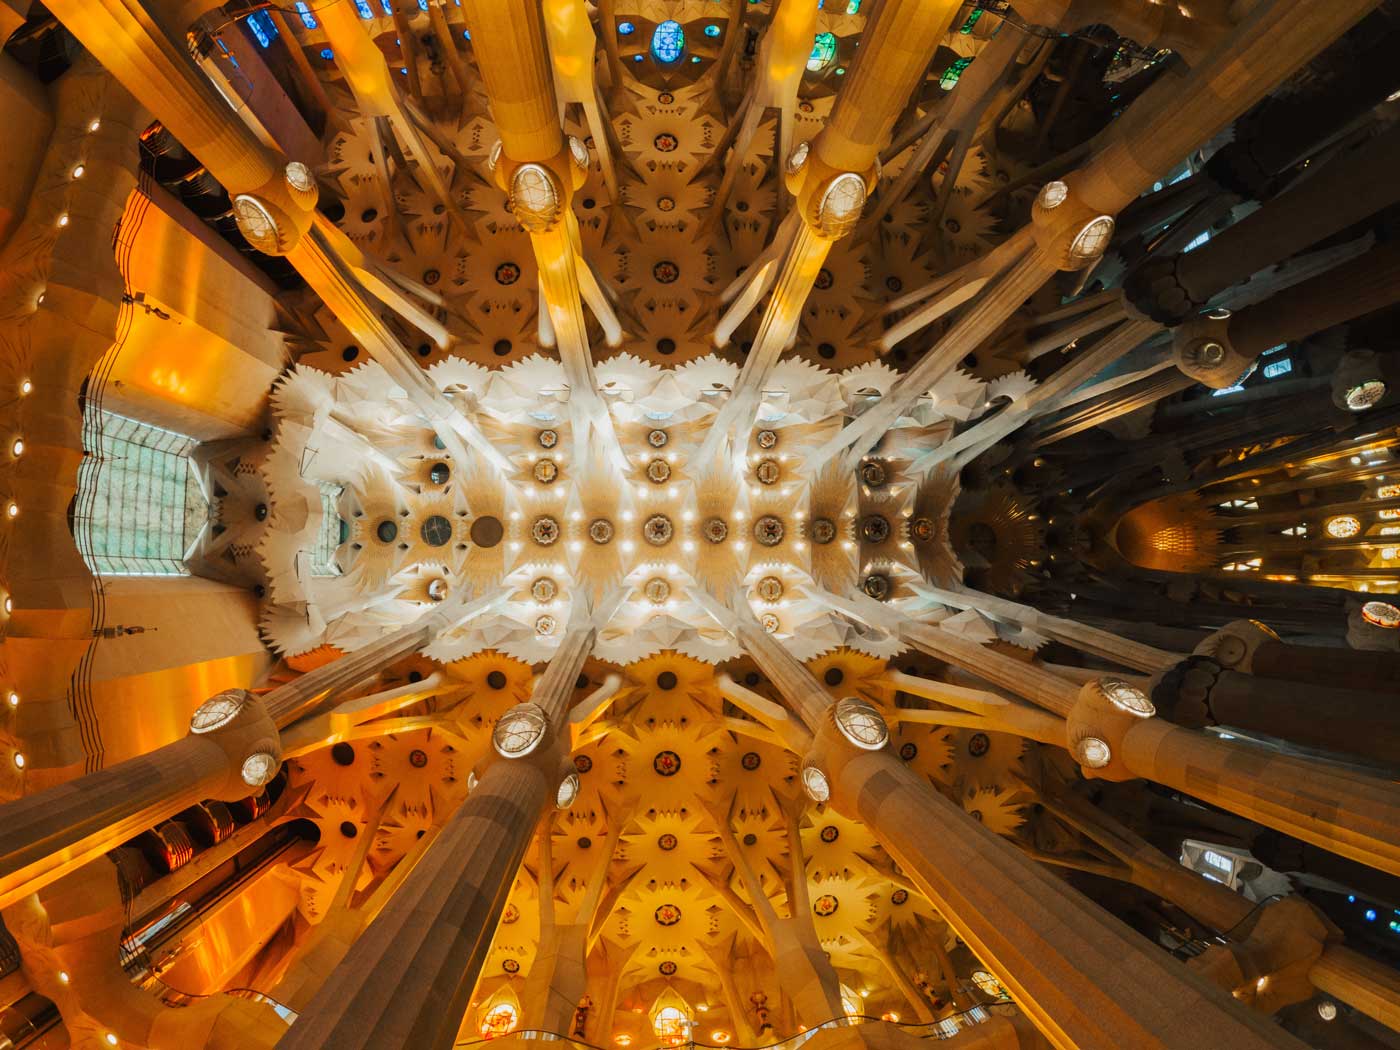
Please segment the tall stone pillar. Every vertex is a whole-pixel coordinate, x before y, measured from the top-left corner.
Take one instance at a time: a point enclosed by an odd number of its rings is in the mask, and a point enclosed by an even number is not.
[[[1247,730],[1344,755],[1352,754],[1400,768],[1400,698],[1383,692],[1364,691],[1290,679],[1266,678],[1222,667],[1206,657],[1190,657],[1158,679],[1152,691],[1153,702],[1170,721],[1192,728],[1217,725]],[[1348,650],[1336,650],[1343,659]]]
[[[1148,779],[1300,839],[1395,874],[1400,874],[1400,785],[1323,760],[1287,755],[1178,726],[1159,717],[1145,690],[1111,677],[1077,686],[1044,669],[935,628],[896,616],[868,601],[857,607],[876,606],[869,614],[919,650],[951,662],[1063,718],[1064,744],[1088,776],[1113,780]]]
[[[192,718],[190,735],[146,754],[0,806],[0,907],[36,890],[57,877],[199,801],[208,798],[235,800],[257,791],[275,775],[282,761],[278,730],[292,724],[328,694],[369,678],[391,663],[423,647],[453,612],[438,606],[416,622],[257,698],[243,690],[222,693],[203,703]]]
[[[561,731],[568,702],[596,635],[589,612],[578,602],[559,649],[528,700],[502,715],[493,734],[494,752],[471,793],[447,822],[397,892],[346,955],[277,1046],[281,1050],[448,1050],[453,1044],[517,872],[543,813],[554,803],[564,774],[566,735]]]
[[[500,150],[494,153],[491,164],[496,184],[509,195],[509,208],[530,236],[538,268],[541,292],[572,396],[571,407],[589,410],[584,423],[601,428],[611,445],[616,443],[607,409],[598,396],[583,308],[580,245],[570,206],[572,195],[586,181],[590,160],[586,146],[563,133],[540,4],[531,0],[466,0],[464,10],[474,43],[474,51],[500,137]]]
[[[771,297],[730,399],[715,417],[697,460],[708,463],[732,430],[742,434],[750,424],[765,382],[796,330],[800,314],[833,243],[850,233],[858,222],[867,199],[877,182],[877,160],[909,95],[924,76],[930,56],[958,10],[957,0],[883,0],[863,35],[855,63],[845,79],[826,126],[810,144],[801,144],[781,160],[788,189],[796,199],[795,236],[780,261]]]
[[[1043,1034],[1060,1050],[1198,1049],[1203,1030],[1221,1047],[1298,1050],[1303,1045],[1239,1006],[1217,989],[1183,969],[1175,961],[935,791],[892,753],[882,717],[868,706],[836,705],[807,669],[755,623],[745,608],[738,608],[733,631],[814,738],[801,777],[808,794],[863,822],[969,947],[998,976]]]

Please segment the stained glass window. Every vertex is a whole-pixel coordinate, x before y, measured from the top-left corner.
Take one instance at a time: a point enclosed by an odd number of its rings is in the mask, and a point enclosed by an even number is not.
[[[617,31],[619,35],[630,35],[635,32],[635,25],[629,21],[625,21],[618,24]]]
[[[266,11],[256,11],[247,17],[246,24],[261,47],[267,48],[279,34],[275,25]]]
[[[1263,375],[1265,379],[1272,379],[1291,372],[1293,368],[1291,358],[1286,357],[1279,360],[1266,364],[1263,369]]]
[[[298,0],[295,6],[298,13],[305,28],[314,30],[318,28],[318,23],[311,11],[309,4],[304,0]]]
[[[330,48],[322,48],[320,52],[320,57],[323,59],[328,61],[334,59],[334,51]]]
[[[971,34],[975,26],[984,13],[983,8],[975,8],[968,16],[958,32],[964,35]]]
[[[962,74],[973,61],[973,57],[962,57],[953,61],[943,74],[940,80],[940,85],[943,90],[951,90]]]
[[[680,23],[674,20],[667,20],[658,24],[653,33],[650,48],[652,55],[659,64],[670,64],[679,60],[683,54],[685,47],[684,30]]]
[[[846,8],[846,15],[854,15],[859,13],[862,0],[848,0]]]
[[[103,411],[89,409],[84,418],[85,457],[79,473],[79,489],[74,518],[74,530],[79,549],[91,571],[104,575],[188,575],[184,555],[208,517],[209,508],[192,470],[189,455],[196,443],[192,438]]]
[[[354,0],[355,5],[357,12],[362,19],[370,19],[374,17],[372,10],[369,5],[368,0]]]
[[[336,561],[336,550],[345,538],[346,525],[339,516],[338,501],[344,487],[322,481],[319,485],[322,517],[315,548],[311,553],[311,575],[321,577],[341,575],[341,571]]]
[[[708,37],[713,38],[717,38],[721,36],[721,28],[715,24],[707,24],[704,28],[704,34]]]
[[[807,62],[807,70],[815,72],[824,69],[835,60],[837,49],[837,43],[834,34],[826,31],[815,35],[814,46]]]

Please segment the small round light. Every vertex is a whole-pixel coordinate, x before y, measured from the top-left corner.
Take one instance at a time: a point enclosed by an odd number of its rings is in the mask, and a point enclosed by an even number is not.
[[[427,589],[427,594],[430,600],[434,602],[442,602],[448,595],[449,591],[449,587],[445,580],[438,578],[429,582]]]
[[[859,697],[847,696],[838,701],[834,709],[834,716],[837,727],[845,738],[853,745],[864,750],[876,751],[881,749],[888,743],[889,737],[888,727],[879,712],[867,701]]]
[[[20,389],[21,396],[29,395],[33,389],[33,385],[32,381],[28,379],[21,380]]]
[[[106,1032],[103,1037],[104,1041],[110,1046],[114,1047],[118,1045],[118,1038],[113,1032]]]
[[[1383,398],[1387,391],[1386,383],[1380,380],[1370,380],[1351,387],[1345,394],[1345,401],[1347,408],[1353,411],[1361,411],[1371,408]]]
[[[576,800],[580,791],[580,781],[576,772],[570,772],[559,783],[556,794],[556,807],[561,810],[568,810]]]
[[[72,171],[71,176],[75,179],[79,179],[85,174],[85,166],[82,164],[77,164]]]
[[[213,732],[231,723],[240,713],[248,702],[248,695],[240,690],[227,690],[203,701],[191,716],[189,726],[191,732],[197,735],[201,735]]]
[[[1376,626],[1386,629],[1395,629],[1400,628],[1400,608],[1390,603],[1379,601],[1369,601],[1362,606],[1361,613],[1364,620]]]
[[[19,769],[24,769],[26,765],[26,760],[24,755],[19,752],[15,752],[13,756],[14,765]]]
[[[70,982],[69,974],[65,971],[58,971],[57,977],[60,983],[66,985]]]
[[[1062,204],[1069,197],[1069,187],[1062,181],[1056,180],[1045,183],[1037,197],[1037,202],[1043,210],[1052,210]]]
[[[1155,706],[1144,691],[1118,678],[1106,677],[1098,680],[1097,685],[1103,696],[1119,709],[1140,718],[1148,718],[1156,714]]]
[[[479,779],[474,769],[468,773],[466,783],[467,791],[470,793],[476,789],[479,783]]]
[[[19,512],[19,507],[17,503],[11,500],[6,506],[6,513],[8,517],[12,519],[18,516]]]
[[[548,721],[545,711],[537,704],[525,701],[506,711],[498,721],[492,735],[493,746],[499,755],[508,758],[516,758],[525,756],[536,750],[544,739],[548,728]]]
[[[88,131],[91,133],[98,131],[101,127],[101,123],[100,119],[95,118],[88,124]]]
[[[309,167],[300,161],[290,161],[284,170],[284,176],[288,184],[294,189],[300,192],[307,192],[315,188],[315,179]]]
[[[20,702],[20,696],[16,691],[12,690],[7,693],[6,700],[8,706],[13,709],[18,707]]]
[[[801,779],[804,790],[813,801],[821,803],[827,801],[830,796],[830,785],[825,773],[815,765],[808,764],[803,766],[801,770]]]
[[[262,751],[251,753],[244,761],[240,771],[243,782],[251,787],[259,788],[267,784],[274,776],[278,767],[277,759],[271,754]]]
[[[1081,265],[1095,261],[1103,255],[1113,235],[1115,228],[1115,221],[1111,216],[1100,215],[1086,224],[1075,237],[1070,247],[1071,260]]]
[[[57,224],[60,228],[65,227],[69,224],[69,214],[65,212],[61,213],[57,221]]]
[[[24,453],[25,447],[25,441],[21,438],[15,438],[12,444],[12,456],[19,457]]]
[[[1082,765],[1095,769],[1102,768],[1108,765],[1112,758],[1110,746],[1103,740],[1097,737],[1087,736],[1077,742],[1074,749],[1075,756]]]
[[[1320,1018],[1325,1021],[1334,1021],[1338,1015],[1338,1009],[1335,1003],[1329,1000],[1325,1000],[1317,1003],[1317,1012]]]
[[[4,610],[7,615],[12,613],[13,609],[13,604],[11,596],[6,596],[4,600]]]
[[[796,145],[791,152],[786,163],[787,171],[792,174],[799,172],[806,164],[810,151],[810,144],[804,141]]]

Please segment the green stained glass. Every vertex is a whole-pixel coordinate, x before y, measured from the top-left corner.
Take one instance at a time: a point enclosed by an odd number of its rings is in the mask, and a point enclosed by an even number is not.
[[[814,42],[814,46],[807,62],[807,69],[814,72],[822,70],[831,64],[835,59],[837,51],[837,42],[834,34],[827,32],[817,33]]]
[[[980,8],[974,8],[970,13],[965,21],[958,31],[962,34],[967,35],[972,33],[974,27],[982,16],[985,11]]]
[[[79,492],[74,517],[74,530],[79,549],[92,573],[103,575],[189,575],[184,555],[209,517],[209,507],[188,458],[196,443],[192,438],[100,410],[89,409],[84,418],[84,447],[87,454],[79,472]]]
[[[944,72],[940,80],[940,85],[943,90],[950,90],[955,85],[962,74],[973,62],[973,57],[963,57],[955,60]]]
[[[846,8],[846,15],[854,15],[859,13],[862,0],[848,0]]]

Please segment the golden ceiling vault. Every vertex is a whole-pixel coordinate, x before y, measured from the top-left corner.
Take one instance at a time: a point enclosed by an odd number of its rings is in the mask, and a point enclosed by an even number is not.
[[[598,0],[317,0],[305,3],[0,0],[0,97],[11,157],[0,182],[0,809],[0,1048],[392,1050],[563,1040],[583,1050],[695,1046],[1113,1050],[1400,1047],[1400,472],[1394,310],[1400,298],[1400,109],[1394,5],[1386,0]]]

